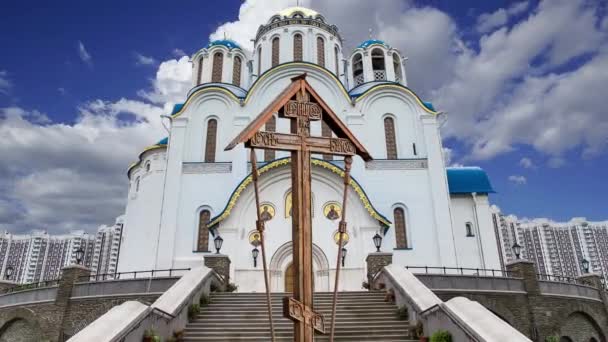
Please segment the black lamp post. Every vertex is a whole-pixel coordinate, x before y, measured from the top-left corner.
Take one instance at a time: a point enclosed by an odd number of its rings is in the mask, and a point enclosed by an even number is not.
[[[223,243],[223,237],[222,239],[220,235],[217,235],[214,240],[214,244],[216,249],[216,254],[219,254],[221,248]]]
[[[589,261],[585,258],[583,258],[582,262],[582,266],[585,273],[585,274],[589,273],[589,269],[590,265]]]
[[[82,261],[84,256],[84,250],[81,248],[80,248],[75,251],[75,255],[77,264],[81,264]]]
[[[382,241],[382,237],[377,233],[373,236],[373,241],[375,246],[377,249],[376,253],[377,252],[380,252],[380,249]]]
[[[257,247],[254,247],[253,251],[252,249],[253,263],[255,269],[257,266],[257,258],[259,254],[259,249],[258,251]]]
[[[520,255],[522,247],[516,242],[515,242],[512,247],[512,249],[515,255],[517,260],[519,260],[520,259]]]
[[[13,273],[14,269],[12,266],[8,266],[5,271],[5,275],[7,280],[11,280],[10,279]]]
[[[342,257],[341,259],[342,267],[346,266],[345,265],[345,260],[347,253],[347,249],[344,247],[342,247]]]

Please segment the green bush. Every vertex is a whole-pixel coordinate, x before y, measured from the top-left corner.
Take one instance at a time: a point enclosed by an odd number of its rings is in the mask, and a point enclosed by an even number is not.
[[[191,304],[188,309],[188,319],[191,320],[195,318],[200,312],[200,305],[198,304]]]
[[[452,342],[452,338],[451,334],[447,331],[439,330],[432,334],[430,338],[430,342]]]
[[[201,295],[199,303],[201,307],[205,307],[209,305],[210,303],[210,297],[208,295],[204,294],[202,295]]]
[[[559,337],[554,335],[552,336],[548,336],[545,338],[545,342],[559,342]]]
[[[409,314],[408,310],[406,306],[400,306],[396,311],[396,313],[399,319],[403,320],[407,320],[409,318]]]

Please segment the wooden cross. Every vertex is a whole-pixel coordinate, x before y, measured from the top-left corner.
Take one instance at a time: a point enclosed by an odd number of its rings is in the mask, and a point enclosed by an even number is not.
[[[313,342],[315,329],[323,334],[325,330],[323,316],[313,311],[312,229],[311,205],[311,166],[310,159],[312,153],[352,156],[358,154],[365,160],[371,160],[370,155],[343,123],[307,82],[304,74],[292,79],[291,85],[287,88],[227,146],[225,150],[230,150],[240,143],[245,143],[245,147],[291,151],[292,192],[292,227],[294,278],[294,298],[284,298],[284,315],[294,322],[294,341],[303,342]],[[265,123],[277,111],[280,118],[291,119],[291,134],[259,131]],[[326,123],[337,137],[310,137],[310,122],[320,120]],[[311,95],[315,102],[310,101]]]

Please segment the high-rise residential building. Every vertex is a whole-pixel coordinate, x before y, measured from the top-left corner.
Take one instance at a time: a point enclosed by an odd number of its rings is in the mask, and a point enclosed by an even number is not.
[[[61,269],[67,265],[76,263],[76,251],[81,249],[85,252],[81,262],[84,266],[92,268],[92,273],[115,273],[117,262],[122,230],[122,218],[118,218],[115,224],[111,227],[101,226],[95,236],[81,231],[74,231],[69,234],[61,235],[50,235],[43,231],[34,231],[26,235],[14,235],[6,232],[0,235],[0,277],[7,280],[6,271],[8,267],[12,267],[13,271],[10,280],[20,283],[28,283],[59,279]]]
[[[608,221],[592,222],[588,221],[584,218],[574,218],[567,222],[557,222],[547,219],[519,219],[515,216],[502,214],[497,206],[491,206],[492,218],[498,242],[501,266],[516,258],[512,249],[515,242],[522,246],[521,257],[532,261],[537,265],[537,271],[542,274],[570,277],[576,277],[584,273],[583,264],[584,258],[590,262],[589,272],[599,273],[608,281]]]

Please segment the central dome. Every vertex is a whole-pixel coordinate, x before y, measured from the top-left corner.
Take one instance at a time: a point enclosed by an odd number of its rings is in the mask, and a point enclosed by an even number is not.
[[[282,10],[277,14],[283,17],[292,17],[294,13],[298,12],[302,13],[305,17],[314,17],[318,15],[319,13],[311,9],[303,7],[295,6],[297,7],[290,7]]]

